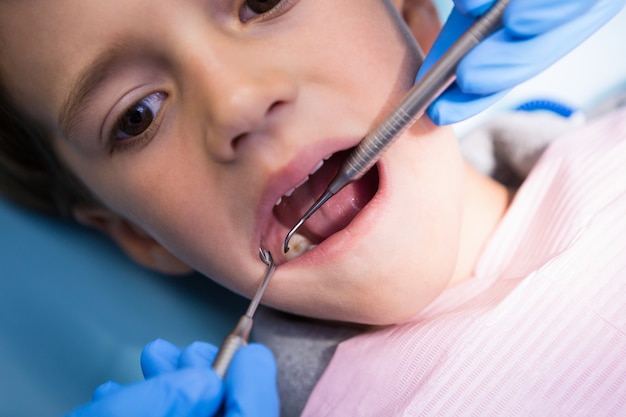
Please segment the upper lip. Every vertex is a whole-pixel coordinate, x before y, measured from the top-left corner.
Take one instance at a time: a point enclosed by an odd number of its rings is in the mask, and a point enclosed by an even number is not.
[[[359,139],[332,139],[319,143],[316,147],[305,147],[281,168],[273,172],[269,177],[262,195],[257,211],[254,242],[261,242],[264,232],[270,223],[276,221],[272,212],[277,201],[281,198],[290,190],[301,184],[308,176],[313,169],[323,160],[334,153],[348,149],[358,144]]]

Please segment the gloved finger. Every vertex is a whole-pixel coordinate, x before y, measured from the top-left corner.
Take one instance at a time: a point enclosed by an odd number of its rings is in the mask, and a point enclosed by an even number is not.
[[[513,0],[507,7],[503,20],[508,32],[512,35],[522,37],[532,36],[546,32],[564,23],[579,17],[588,12],[600,0]]]
[[[584,15],[566,23],[551,31],[535,37],[520,39],[511,38],[505,31],[499,31],[489,37],[478,45],[462,60],[457,68],[457,83],[462,91],[472,94],[487,95],[506,89],[511,88],[533,77],[572,50],[590,36],[621,9],[623,1],[599,2]]]
[[[212,416],[218,411],[223,399],[223,385],[220,379],[212,370],[195,368],[182,370],[161,375],[151,379],[120,388],[110,395],[79,408],[66,417],[164,417],[169,416],[200,417]]]
[[[123,386],[118,383],[111,381],[102,384],[95,389],[92,397],[92,401],[96,401],[106,396],[111,394]]]
[[[427,111],[428,115],[434,123],[440,126],[452,124],[469,118],[479,113],[496,102],[509,92],[509,90],[505,90],[489,95],[473,95],[462,92],[456,85],[452,85],[440,98],[431,105]]]
[[[475,20],[463,14],[456,10],[453,10],[443,26],[441,31],[427,55],[418,72],[416,79],[418,80],[422,78],[426,73],[431,68],[459,37],[463,33],[468,29]]]
[[[276,365],[273,355],[265,346],[258,344],[251,344],[240,349],[235,356],[227,372],[225,380],[225,403],[226,417],[269,417],[280,416],[280,406],[276,382]]]
[[[505,10],[504,21],[508,31],[518,36],[530,36],[543,33],[563,23],[582,15],[594,5],[598,0],[512,0]],[[493,0],[454,0],[455,9],[465,15],[475,18],[485,13],[496,2]]]
[[[192,367],[210,367],[217,353],[217,347],[209,343],[197,341],[191,344],[182,351],[178,360],[178,367],[181,369]]]
[[[469,16],[476,17],[483,14],[494,4],[495,0],[454,0],[455,9],[459,11],[463,14]]]
[[[145,346],[141,354],[140,362],[143,374],[146,379],[152,378],[161,374],[177,370],[177,364],[181,350],[171,343],[162,339],[156,339]]]

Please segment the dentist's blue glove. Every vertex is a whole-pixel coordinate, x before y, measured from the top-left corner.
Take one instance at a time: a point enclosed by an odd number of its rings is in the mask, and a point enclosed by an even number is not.
[[[93,402],[75,410],[68,417],[211,417],[222,411],[225,417],[277,417],[279,413],[279,403],[276,385],[276,369],[273,357],[268,349],[258,344],[251,344],[240,349],[235,356],[223,382],[210,367],[218,349],[214,346],[206,343],[196,342],[182,351],[167,341],[157,340],[146,346],[141,358],[142,368],[146,380],[128,386],[124,386],[111,382],[101,385],[94,393]]]
[[[576,47],[613,17],[624,6],[625,0],[511,0],[504,14],[504,27],[475,47],[460,63],[457,69],[457,81],[428,110],[429,117],[438,125],[450,124],[464,120],[484,110],[517,85],[529,79],[545,69]],[[475,18],[483,13],[493,4],[495,0],[454,0],[455,6],[418,74],[418,80],[450,46],[473,22]]]

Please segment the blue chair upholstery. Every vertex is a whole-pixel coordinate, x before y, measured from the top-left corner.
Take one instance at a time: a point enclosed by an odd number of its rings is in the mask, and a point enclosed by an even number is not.
[[[108,380],[126,383],[140,379],[139,354],[146,343],[160,336],[183,347],[195,340],[204,340],[218,345],[246,308],[246,301],[198,275],[173,278],[150,272],[134,264],[107,238],[83,228],[33,214],[0,200],[0,415],[16,417],[27,416],[58,416],[89,400],[94,388]]]

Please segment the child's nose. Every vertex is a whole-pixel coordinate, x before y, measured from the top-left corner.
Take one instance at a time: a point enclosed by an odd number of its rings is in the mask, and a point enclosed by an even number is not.
[[[273,63],[268,59],[263,63],[241,60],[224,61],[214,64],[214,70],[207,75],[213,79],[207,81],[206,88],[202,91],[206,101],[208,142],[214,156],[225,161],[233,160],[248,141],[254,140],[254,136],[275,134],[285,108],[291,104],[297,95],[297,88],[294,81],[280,64]]]

